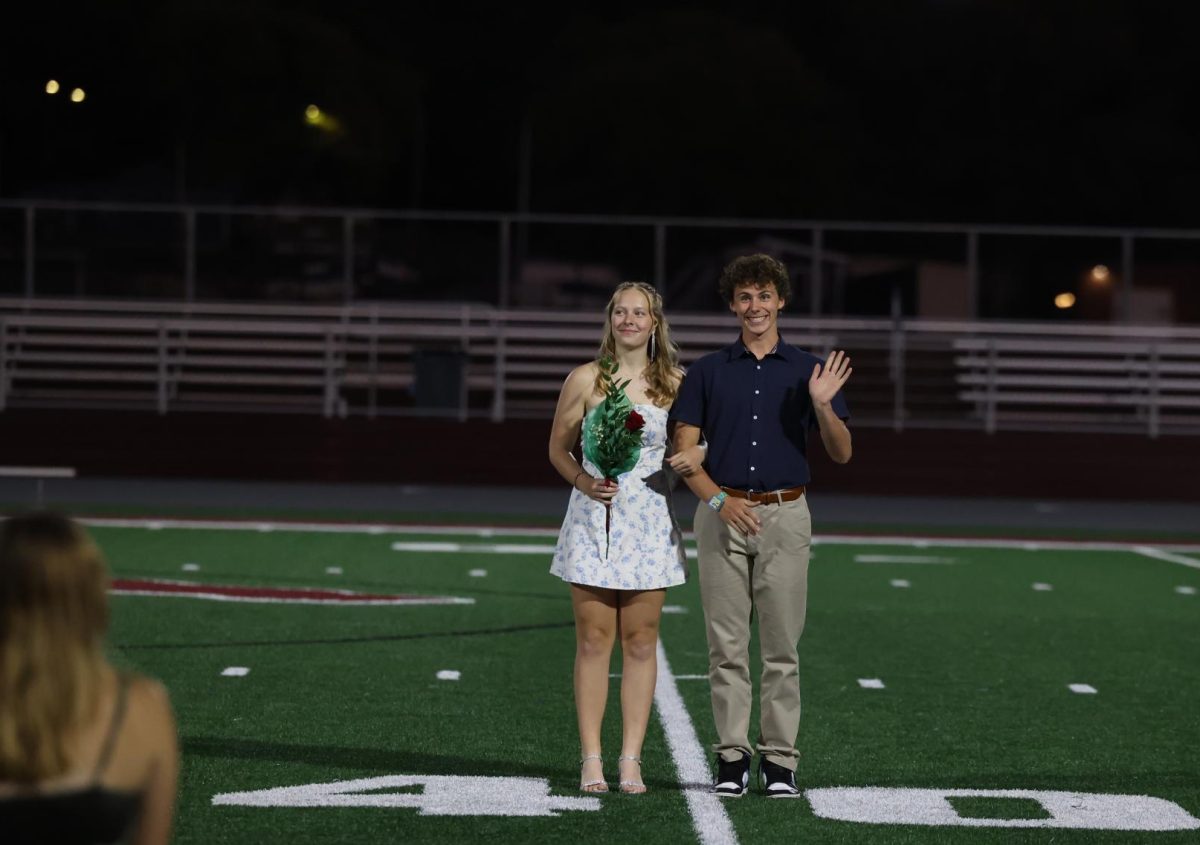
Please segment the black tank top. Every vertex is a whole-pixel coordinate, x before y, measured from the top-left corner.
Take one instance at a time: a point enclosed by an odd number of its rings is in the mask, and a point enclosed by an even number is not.
[[[100,786],[99,781],[109,762],[125,713],[128,678],[121,676],[114,714],[92,777],[92,786],[82,789],[38,795],[24,795],[0,798],[0,841],[6,845],[31,845],[45,843],[60,845],[98,845],[118,842],[126,836],[139,813],[141,798],[140,793],[115,791]]]

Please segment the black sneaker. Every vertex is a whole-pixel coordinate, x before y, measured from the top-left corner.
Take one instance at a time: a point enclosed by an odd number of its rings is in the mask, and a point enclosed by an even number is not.
[[[765,795],[772,798],[793,797],[799,796],[800,792],[795,783],[795,772],[763,758],[760,759],[759,774],[760,784]]]
[[[751,756],[744,753],[740,760],[726,761],[719,754],[716,759],[717,767],[717,772],[712,789],[713,793],[721,797],[741,797],[747,789],[749,782]]]

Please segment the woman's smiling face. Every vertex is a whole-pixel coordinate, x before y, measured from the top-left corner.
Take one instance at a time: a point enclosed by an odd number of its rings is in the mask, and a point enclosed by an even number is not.
[[[619,294],[613,305],[610,318],[613,335],[620,347],[627,349],[634,349],[647,344],[654,328],[654,320],[647,297],[639,290],[629,289]]]

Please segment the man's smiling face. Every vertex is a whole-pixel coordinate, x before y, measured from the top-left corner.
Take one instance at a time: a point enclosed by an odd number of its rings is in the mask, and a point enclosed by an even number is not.
[[[748,283],[738,285],[734,290],[730,308],[740,321],[744,338],[748,340],[765,337],[776,331],[778,313],[786,303],[778,296],[774,282],[768,282],[764,284]]]

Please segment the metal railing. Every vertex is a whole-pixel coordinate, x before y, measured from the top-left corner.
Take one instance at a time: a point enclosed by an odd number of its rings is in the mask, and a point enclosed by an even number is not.
[[[296,412],[332,416],[444,415],[462,419],[549,418],[566,373],[595,354],[602,319],[596,314],[456,304],[357,304],[322,306],[24,299],[0,299],[0,407],[139,408],[162,414],[190,410]],[[1200,434],[1200,329],[1023,323],[1019,322],[782,318],[784,339],[823,355],[835,348],[849,350],[856,370],[847,392],[856,425],[891,427],[1065,430]],[[669,317],[684,365],[735,340],[737,328],[729,316],[683,313]]]
[[[1200,229],[979,225],[895,222],[462,212],[344,208],[270,207],[2,200],[0,210],[11,216],[8,227],[0,226],[0,283],[8,266],[7,293],[28,297],[62,294],[110,295],[86,279],[103,260],[97,254],[118,249],[106,227],[154,230],[137,259],[155,264],[140,273],[154,290],[136,293],[192,301],[215,298],[200,281],[208,277],[228,279],[230,287],[217,290],[220,296],[237,296],[267,276],[287,292],[286,279],[320,278],[320,297],[348,303],[377,296],[385,278],[402,279],[386,289],[404,298],[417,298],[424,283],[438,300],[438,261],[460,275],[471,294],[456,298],[485,300],[501,308],[531,304],[516,294],[536,288],[528,262],[531,254],[556,250],[530,247],[530,231],[550,232],[549,241],[571,232],[589,242],[614,237],[621,243],[593,251],[585,244],[559,250],[577,256],[575,270],[548,269],[557,286],[612,290],[607,277],[591,283],[581,268],[591,260],[613,266],[616,277],[645,277],[665,292],[672,277],[687,287],[687,272],[668,270],[696,252],[696,243],[724,237],[729,245],[771,242],[792,250],[792,264],[801,285],[797,305],[813,316],[838,312],[838,291],[852,252],[829,243],[836,236],[936,238],[936,258],[962,268],[963,319],[981,316],[982,276],[981,239],[1086,239],[1089,253],[1112,255],[1119,270],[1113,273],[1112,312],[1117,323],[1131,321],[1138,244],[1153,242],[1192,243],[1200,241]],[[281,234],[280,229],[303,226],[306,221],[320,231]],[[412,263],[422,249],[436,252],[423,267]],[[270,221],[269,231],[255,231],[256,221]],[[82,234],[81,217],[92,221],[93,228]],[[577,272],[573,282],[564,282],[562,272]],[[716,278],[706,267],[705,285]],[[920,253],[926,246],[901,248]],[[469,273],[455,263],[470,263]]]

